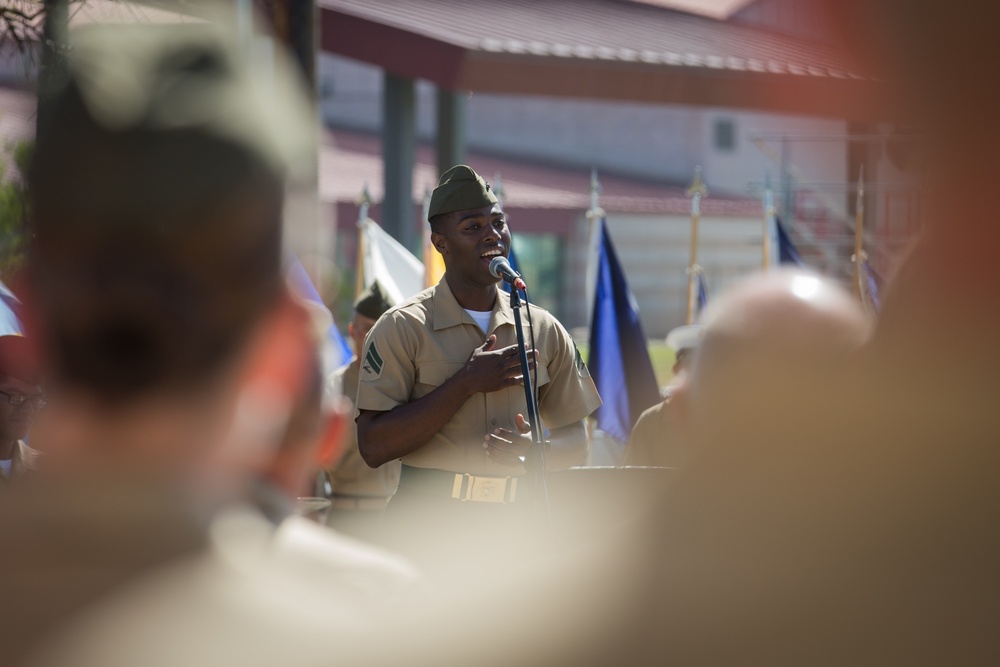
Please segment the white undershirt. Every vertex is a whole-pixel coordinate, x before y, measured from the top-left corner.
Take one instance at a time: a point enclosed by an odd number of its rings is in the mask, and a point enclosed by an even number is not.
[[[485,334],[488,330],[489,324],[491,319],[492,311],[476,311],[468,309],[464,309],[476,322]]]

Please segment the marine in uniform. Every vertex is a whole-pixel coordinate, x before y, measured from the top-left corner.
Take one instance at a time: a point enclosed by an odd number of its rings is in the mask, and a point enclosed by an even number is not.
[[[344,438],[342,458],[327,472],[332,486],[331,507],[327,517],[329,525],[349,534],[371,538],[372,524],[395,491],[399,482],[401,462],[394,460],[374,469],[366,464],[358,448],[356,429],[352,423]],[[354,317],[348,328],[356,353],[350,362],[332,373],[326,384],[352,400],[356,398],[358,388],[360,364],[359,356],[366,336],[381,315],[393,305],[377,280],[360,294],[354,305]]]
[[[685,454],[679,439],[675,422],[676,408],[672,401],[675,392],[679,390],[685,381],[704,330],[703,325],[693,324],[674,328],[667,334],[666,345],[675,350],[675,362],[672,369],[675,378],[663,389],[664,399],[642,413],[631,431],[620,466],[681,467]]]
[[[358,626],[384,622],[386,595],[409,587],[416,574],[411,566],[317,525],[280,515],[258,487],[307,476],[312,464],[309,429],[295,422],[295,406],[320,393],[309,316],[290,294],[281,269],[286,177],[307,162],[315,143],[307,99],[283,53],[273,52],[266,77],[250,66],[230,22],[192,24],[86,26],[71,34],[65,81],[46,95],[29,182],[34,225],[23,282],[29,340],[38,345],[54,400],[32,432],[32,442],[45,454],[45,469],[13,486],[0,503],[0,612],[5,665],[46,665],[225,664],[321,664],[340,634],[356,635]]]
[[[368,335],[362,355],[357,402],[358,441],[361,454],[370,466],[377,467],[398,459],[402,464],[399,488],[388,506],[387,515],[410,511],[403,525],[425,528],[431,514],[437,514],[445,525],[456,520],[464,527],[456,529],[468,538],[467,529],[489,532],[483,515],[510,515],[497,508],[524,507],[524,458],[532,442],[525,420],[527,409],[517,348],[513,311],[488,268],[493,257],[509,255],[511,238],[506,216],[487,182],[468,166],[460,165],[446,171],[432,195],[429,210],[432,244],[443,255],[446,271],[441,282],[386,312]],[[547,432],[546,462],[549,470],[569,467],[584,462],[589,445],[584,421],[602,402],[569,333],[550,313],[532,305],[530,317],[536,348],[528,353],[535,365],[540,419]]]

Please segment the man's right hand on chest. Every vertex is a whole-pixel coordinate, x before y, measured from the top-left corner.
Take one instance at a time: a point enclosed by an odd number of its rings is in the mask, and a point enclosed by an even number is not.
[[[465,365],[459,372],[471,393],[492,392],[516,385],[522,384],[522,371],[517,344],[496,349],[496,335],[490,335],[484,343],[473,351]],[[534,367],[536,356],[536,350],[530,350],[527,354],[529,369]]]

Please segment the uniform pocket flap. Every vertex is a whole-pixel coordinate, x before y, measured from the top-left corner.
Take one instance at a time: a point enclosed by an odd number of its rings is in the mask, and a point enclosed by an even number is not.
[[[441,385],[460,370],[464,366],[464,362],[459,363],[455,362],[427,362],[419,365],[417,369],[416,381],[420,383],[437,387]]]

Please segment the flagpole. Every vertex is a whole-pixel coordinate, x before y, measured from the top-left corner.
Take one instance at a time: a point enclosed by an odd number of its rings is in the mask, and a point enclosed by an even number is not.
[[[773,221],[774,220],[775,210],[773,199],[773,193],[770,183],[770,175],[768,171],[765,176],[765,185],[763,215],[762,267],[765,271],[769,269],[771,262],[772,250],[771,246]]]
[[[434,250],[430,239],[429,216],[430,203],[432,192],[430,188],[425,185],[422,212],[423,248],[424,276],[424,288],[432,287],[433,278],[431,269]]]
[[[372,201],[367,182],[358,200],[359,208],[359,214],[357,222],[357,244],[355,294],[355,300],[365,288],[364,279],[365,232],[365,224],[369,216],[369,208]]]
[[[596,235],[597,231],[596,225],[605,215],[605,211],[600,207],[599,200],[602,188],[599,181],[596,168],[592,167],[589,189],[590,199],[590,204],[586,214],[588,221],[587,249],[585,299],[587,306],[587,323],[591,321],[593,314],[593,308],[597,276],[597,267],[595,263],[596,255],[596,250],[599,245],[599,240]]]
[[[864,212],[864,165],[862,164],[860,168],[857,190],[855,225],[855,244],[853,262],[854,260],[854,291],[857,298],[863,301],[862,280],[862,269],[861,265],[863,254],[863,234]]]
[[[604,215],[604,211],[600,208],[599,199],[602,189],[601,185],[598,179],[596,168],[592,168],[589,191],[590,197],[590,205],[587,212],[587,216],[590,222],[590,231],[593,232],[595,221]]]
[[[694,323],[696,296],[698,241],[700,214],[700,201],[708,192],[701,178],[701,166],[696,166],[693,182],[687,191],[687,195],[692,198],[691,214],[690,260],[688,270],[688,290],[686,324]]]
[[[586,214],[589,222],[589,238],[593,243],[596,224],[605,214],[604,210],[600,207],[599,200],[602,191],[602,187],[598,179],[596,168],[592,168],[589,190],[590,198],[590,205]]]

